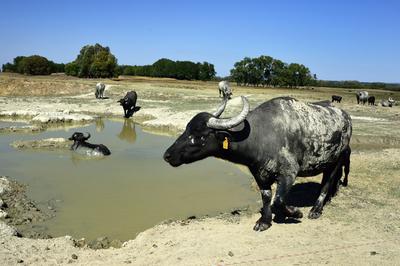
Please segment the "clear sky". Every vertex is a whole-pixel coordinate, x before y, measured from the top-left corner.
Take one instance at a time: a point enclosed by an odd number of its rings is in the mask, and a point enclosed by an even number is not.
[[[8,62],[18,55],[29,55],[38,54],[56,62],[69,62],[75,59],[81,47],[87,44],[99,43],[110,48],[120,64],[138,65],[151,64],[158,59],[165,58],[176,60],[207,61],[214,64],[218,75],[227,76],[234,63],[246,56],[253,57],[261,55],[268,55],[289,63],[301,63],[309,67],[312,73],[316,73],[319,79],[400,82],[400,1],[380,0],[335,0],[329,1],[319,0],[231,1],[203,0],[170,1],[166,0],[127,1],[43,0],[0,0],[0,64]]]

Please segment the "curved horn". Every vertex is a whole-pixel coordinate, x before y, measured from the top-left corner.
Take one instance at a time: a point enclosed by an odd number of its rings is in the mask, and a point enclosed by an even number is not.
[[[250,107],[249,103],[246,97],[242,96],[241,96],[243,104],[243,106],[242,110],[240,114],[232,118],[225,119],[221,119],[212,117],[208,120],[207,125],[209,127],[215,129],[229,129],[234,127],[238,125],[242,122],[243,122],[246,117],[249,113]]]
[[[90,133],[88,132],[86,132],[88,136],[84,138],[87,140],[91,137]]]
[[[218,118],[221,115],[225,109],[228,99],[224,99],[221,103],[216,112],[212,113],[212,115]]]

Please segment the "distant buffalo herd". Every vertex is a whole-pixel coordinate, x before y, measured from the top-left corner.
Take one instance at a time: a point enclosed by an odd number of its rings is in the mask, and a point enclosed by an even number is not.
[[[356,95],[357,104],[361,104],[365,105],[366,102],[369,105],[375,106],[376,105],[375,103],[376,99],[375,96],[369,95],[370,94],[366,91],[358,91],[357,90]],[[396,104],[395,100],[391,97],[388,97],[388,99],[382,99],[381,102],[380,101],[382,107],[392,107]],[[342,96],[336,95],[332,95],[331,101],[340,103],[342,99]]]

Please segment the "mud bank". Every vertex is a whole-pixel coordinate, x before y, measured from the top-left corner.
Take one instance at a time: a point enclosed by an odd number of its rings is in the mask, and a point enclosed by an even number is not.
[[[13,142],[9,145],[15,148],[20,150],[31,149],[35,149],[56,150],[69,150],[73,142],[67,139],[63,138],[50,138],[46,139],[38,140],[16,141]]]
[[[15,235],[23,237],[36,238],[47,238],[51,237],[48,235],[33,229],[32,224],[37,222],[41,222],[54,216],[54,210],[50,209],[39,209],[36,203],[30,200],[26,195],[26,187],[14,180],[8,177],[2,176],[0,179],[0,217],[5,224],[14,228],[12,235]]]

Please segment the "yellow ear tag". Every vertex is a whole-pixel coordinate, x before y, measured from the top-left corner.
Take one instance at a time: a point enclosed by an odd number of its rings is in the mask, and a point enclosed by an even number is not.
[[[226,136],[223,142],[223,149],[227,150],[228,148],[229,143],[227,138]]]

